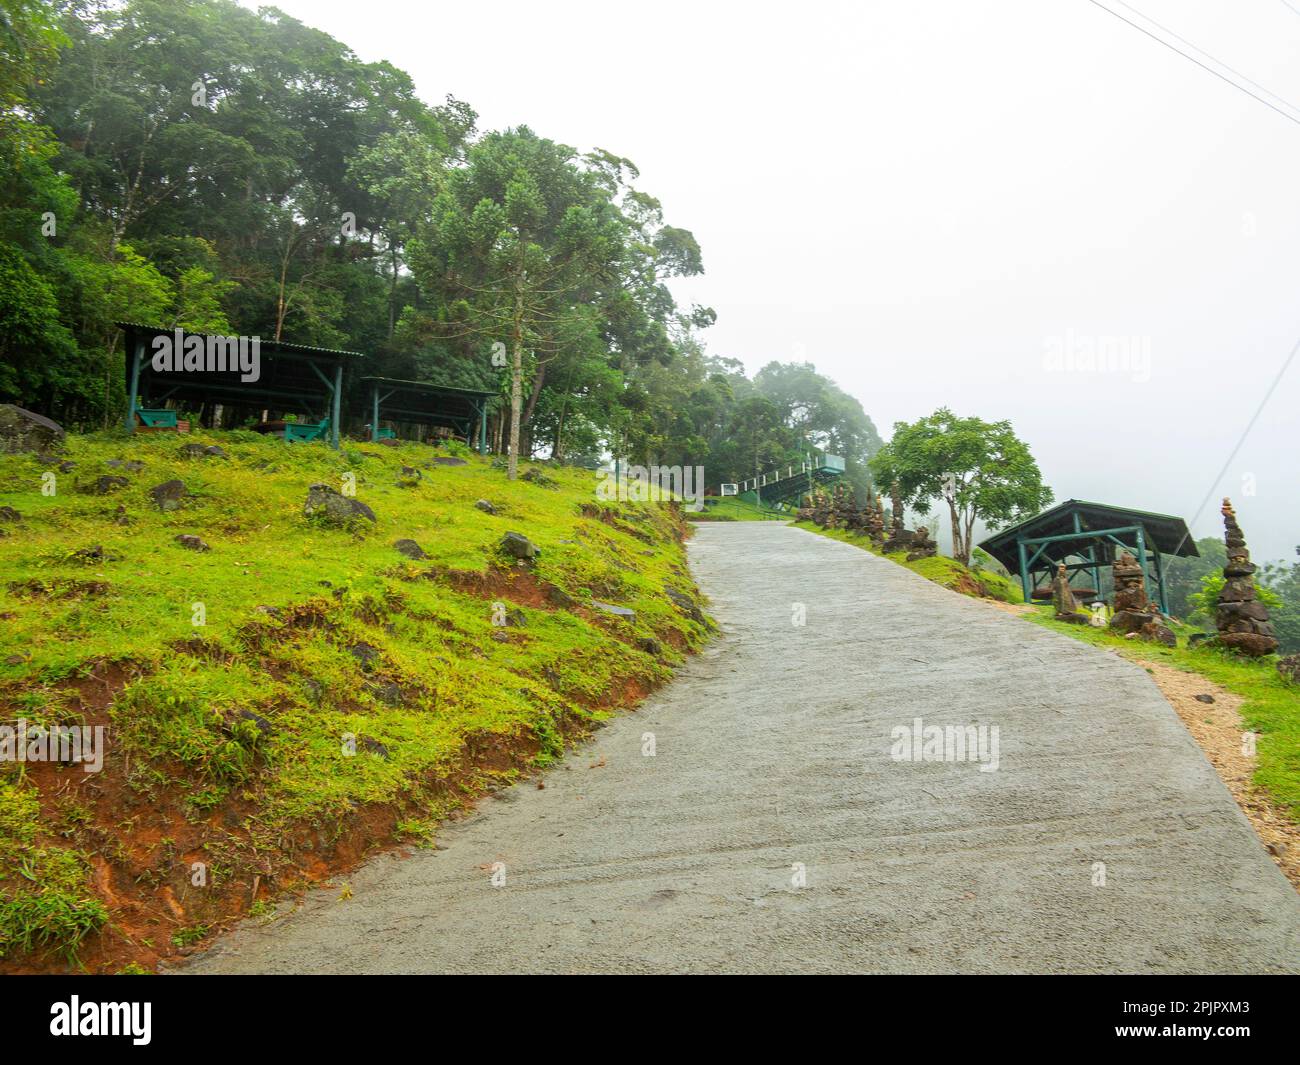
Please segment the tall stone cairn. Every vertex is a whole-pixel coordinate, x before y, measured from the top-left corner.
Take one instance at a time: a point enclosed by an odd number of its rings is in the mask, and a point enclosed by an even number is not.
[[[1229,498],[1224,498],[1221,510],[1224,519],[1227,562],[1223,570],[1225,581],[1217,602],[1215,620],[1219,635],[1215,642],[1255,657],[1274,653],[1280,646],[1265,606],[1258,601],[1253,576],[1257,568],[1251,561],[1244,537]]]
[[[884,523],[883,506],[881,498],[878,493],[872,500],[869,496],[868,505],[868,512],[866,524],[867,533],[875,546],[880,547],[884,541]]]
[[[1111,627],[1126,633],[1139,631],[1141,627],[1152,620],[1152,612],[1148,596],[1145,589],[1143,570],[1133,555],[1127,551],[1122,551],[1113,566],[1113,576],[1115,589],[1113,603],[1114,613],[1110,622]]]
[[[892,507],[892,512],[889,528],[889,535],[882,547],[883,551],[887,553],[903,550],[910,550],[914,535],[904,527],[904,509],[899,481],[893,480],[890,490]]]
[[[1087,619],[1078,612],[1076,602],[1065,563],[1060,562],[1052,584],[1052,598],[1055,620],[1078,624],[1087,623]]]

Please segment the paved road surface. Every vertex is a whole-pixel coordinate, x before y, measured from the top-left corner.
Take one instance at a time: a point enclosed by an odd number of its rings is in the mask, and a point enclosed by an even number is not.
[[[1230,796],[1147,675],[1137,666],[939,588],[859,549],[777,523],[703,524],[690,547],[692,566],[726,632],[670,684],[548,775],[545,791],[526,784],[500,794],[439,838],[447,849],[378,859],[348,878],[355,895],[340,902],[338,889],[313,893],[295,913],[269,925],[247,924],[186,968],[202,972],[587,972],[708,971],[777,972],[1264,972],[1300,970],[1300,898],[1270,861]],[[978,761],[899,761],[891,757],[892,729],[921,724],[998,727],[998,769],[985,773]],[[506,886],[492,887],[485,866],[505,863]],[[646,732],[655,734],[656,756],[641,753]],[[799,602],[807,609],[804,626],[792,624]]]

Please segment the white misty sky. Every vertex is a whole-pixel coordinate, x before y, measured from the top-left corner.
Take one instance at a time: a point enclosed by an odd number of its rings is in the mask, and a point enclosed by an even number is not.
[[[386,59],[409,72],[427,101],[453,94],[477,108],[483,130],[521,124],[584,151],[596,145],[633,159],[671,223],[691,229],[703,245],[706,275],[674,286],[681,302],[709,304],[720,313],[708,347],[755,370],[771,360],[807,359],[858,398],[883,432],[943,405],[992,420],[1006,418],[1028,440],[1056,494],[1191,516],[1208,491],[1216,494],[1192,528],[1196,536],[1221,534],[1217,499],[1230,494],[1257,560],[1292,556],[1300,537],[1299,357],[1220,484],[1214,480],[1300,334],[1300,127],[1085,0],[937,0],[926,2],[761,4],[538,2],[451,5],[382,0],[277,0],[280,9],[339,38],[366,60]],[[1277,94],[1300,106],[1300,16],[1280,0],[1132,0],[1132,6]],[[1045,363],[1053,344],[1126,337],[1150,370],[1051,371]],[[1117,0],[1104,0],[1112,9],[1141,22]]]

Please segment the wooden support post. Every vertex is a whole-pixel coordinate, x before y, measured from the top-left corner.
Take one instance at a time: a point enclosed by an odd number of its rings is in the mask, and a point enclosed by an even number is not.
[[[341,395],[342,391],[343,367],[340,361],[336,368],[333,388],[331,422],[331,447],[338,451],[340,444]]]
[[[1161,611],[1164,615],[1169,615],[1169,609],[1165,576],[1160,552],[1157,546],[1152,550],[1158,588],[1158,597]]]
[[[135,419],[139,396],[139,380],[141,364],[145,349],[144,339],[137,339],[134,348],[132,359],[132,368],[130,381],[128,409],[126,415],[125,427],[128,432],[133,432],[135,427]]]
[[[379,438],[379,412],[380,408],[379,395],[379,387],[377,382],[372,383],[372,405],[371,442],[377,442]]]
[[[1020,566],[1020,573],[1025,604],[1032,602],[1032,591],[1027,563],[1026,543],[1020,539],[1017,543]]]
[[[1141,526],[1137,526],[1135,534],[1136,538],[1137,561],[1142,571],[1144,592],[1149,598],[1150,591],[1147,570],[1146,548],[1144,531]]]

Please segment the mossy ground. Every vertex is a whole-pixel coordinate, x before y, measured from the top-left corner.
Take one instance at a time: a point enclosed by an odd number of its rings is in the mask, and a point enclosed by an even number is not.
[[[49,967],[76,951],[88,967],[104,970],[156,960],[278,892],[347,865],[372,846],[398,837],[428,842],[439,820],[491,787],[561,757],[566,744],[661,681],[709,632],[665,595],[667,589],[695,598],[681,543],[686,528],[675,507],[598,503],[590,471],[538,467],[550,483],[509,482],[503,470],[455,445],[464,465],[435,465],[427,445],[291,444],[249,433],[70,436],[61,459],[76,464],[67,473],[30,455],[0,455],[0,500],[22,516],[0,527],[0,723],[105,725],[107,754],[100,774],[47,763],[0,763],[0,967]],[[379,521],[341,530],[303,516],[307,488],[316,481],[343,489],[349,478]],[[532,566],[518,566],[498,549],[506,531],[522,532],[542,549]],[[159,512],[147,490],[175,477],[190,491],[180,511]],[[76,490],[103,475],[125,476],[130,483],[102,497]],[[183,458],[188,443],[219,445],[229,457]],[[392,547],[403,537],[417,541],[429,559],[410,561]],[[634,623],[607,615],[592,600],[630,607]],[[211,549],[196,553],[175,542],[179,534],[197,534]],[[398,486],[403,465],[422,474],[414,487]],[[136,473],[107,466],[108,460],[144,463]]]

